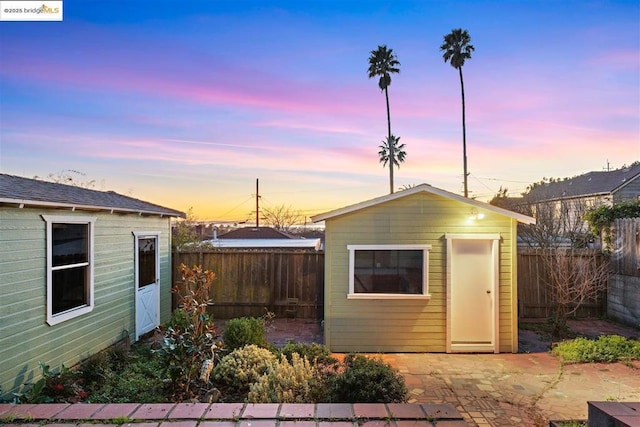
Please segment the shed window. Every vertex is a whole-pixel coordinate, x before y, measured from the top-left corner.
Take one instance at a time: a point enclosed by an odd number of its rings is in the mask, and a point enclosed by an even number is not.
[[[428,253],[431,248],[431,245],[348,245],[350,262],[349,267],[350,273],[348,298],[423,298],[428,297]]]
[[[43,216],[47,224],[47,323],[53,325],[89,312],[93,309],[94,302],[93,287],[93,240],[95,217],[88,217]]]

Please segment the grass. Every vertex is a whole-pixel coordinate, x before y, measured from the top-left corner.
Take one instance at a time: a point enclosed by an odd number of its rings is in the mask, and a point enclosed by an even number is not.
[[[577,338],[559,343],[552,350],[553,355],[560,358],[563,363],[609,363],[622,362],[634,360],[640,360],[640,341],[631,339],[616,335],[603,335],[596,340],[592,340],[584,338]]]

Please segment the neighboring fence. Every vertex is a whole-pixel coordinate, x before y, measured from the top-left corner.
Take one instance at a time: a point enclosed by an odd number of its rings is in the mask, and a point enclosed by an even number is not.
[[[620,322],[640,328],[640,217],[631,219],[617,219],[614,224],[612,236],[613,250],[611,257],[613,272],[609,280],[607,297],[608,301],[607,308],[607,315]]]
[[[549,273],[542,252],[555,249],[540,249],[524,247],[519,247],[517,260],[518,266],[518,318],[548,318],[554,313],[554,306],[549,286]],[[587,301],[575,313],[575,317],[602,317],[606,312],[606,292],[603,292],[598,298]],[[574,250],[568,256],[577,257],[584,256],[593,257],[594,250],[590,249]]]
[[[323,318],[324,290],[324,253],[315,251],[280,251],[234,250],[208,250],[182,251],[173,253],[173,284],[180,288],[180,273],[177,267],[182,263],[188,266],[200,265],[216,274],[209,297],[214,303],[211,312],[216,319],[227,319],[246,316],[262,316],[266,310],[275,313],[277,317],[294,316],[298,318],[319,319]],[[173,309],[179,304],[179,298],[174,296]]]

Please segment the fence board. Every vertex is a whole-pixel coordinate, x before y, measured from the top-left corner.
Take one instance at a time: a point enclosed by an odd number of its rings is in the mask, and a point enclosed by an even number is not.
[[[625,218],[616,220],[612,228],[613,249],[612,256],[612,261],[616,274],[635,277],[640,277],[640,218]]]
[[[518,312],[519,318],[549,318],[553,313],[554,307],[548,283],[550,278],[548,269],[543,259],[543,251],[552,249],[542,249],[518,247]],[[583,318],[590,317],[602,317],[606,312],[606,291],[598,297],[583,304],[574,315],[578,317]],[[573,250],[569,256],[577,257],[582,256],[589,256],[593,255],[593,250]]]
[[[217,274],[210,293],[210,298],[214,304],[210,311],[216,319],[225,319],[246,316],[261,316],[267,310],[275,313],[277,317],[286,317],[287,298],[298,298],[297,318],[319,319],[323,318],[324,288],[324,253],[313,251],[272,251],[212,250],[205,250],[173,252],[173,282],[175,287],[181,288],[178,266],[182,263],[190,266],[196,263]],[[179,306],[179,296],[173,299],[173,309]]]

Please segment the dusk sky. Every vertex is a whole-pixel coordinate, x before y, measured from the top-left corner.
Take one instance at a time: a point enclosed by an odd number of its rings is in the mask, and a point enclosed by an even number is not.
[[[73,169],[96,181],[96,189],[114,191],[182,211],[192,208],[196,218],[239,221],[254,218],[255,179],[259,178],[262,207],[285,205],[310,216],[389,193],[388,169],[379,163],[378,148],[387,132],[385,99],[376,79],[367,78],[369,52],[381,44],[392,48],[401,64],[389,88],[392,132],[406,144],[407,159],[395,173],[395,187],[426,183],[461,195],[463,191],[462,138],[460,83],[457,70],[444,62],[439,48],[445,35],[455,28],[467,29],[476,50],[464,66],[470,196],[486,202],[503,186],[514,196],[544,177],[569,177],[610,167],[615,169],[640,159],[640,3],[636,1],[304,1],[119,1],[65,0],[63,22],[0,22],[0,171],[30,178]]]

